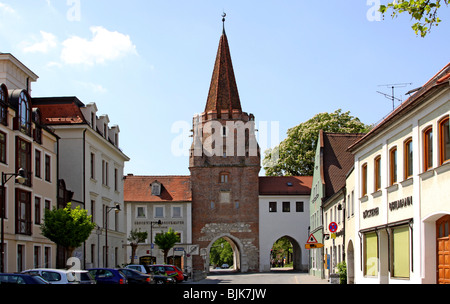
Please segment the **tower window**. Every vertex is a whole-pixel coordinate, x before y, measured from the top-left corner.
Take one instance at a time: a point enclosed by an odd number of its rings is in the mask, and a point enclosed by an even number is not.
[[[229,173],[225,172],[224,173],[220,173],[220,183],[228,183],[229,181]]]

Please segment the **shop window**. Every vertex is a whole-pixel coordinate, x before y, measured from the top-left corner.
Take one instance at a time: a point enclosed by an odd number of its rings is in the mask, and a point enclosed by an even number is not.
[[[397,147],[395,147],[390,150],[389,155],[390,161],[389,159],[390,165],[389,163],[390,177],[390,185],[392,185],[396,183],[397,181]]]
[[[367,195],[367,163],[362,165],[361,180],[361,196],[363,196]]]
[[[413,175],[413,152],[412,137],[404,142],[404,178],[405,180],[409,178]]]
[[[392,237],[393,257],[392,259],[393,277],[398,278],[410,278],[410,245],[409,226],[404,226],[402,227],[393,229],[392,233]]]
[[[374,191],[377,191],[381,189],[381,156],[377,156],[374,161]]]
[[[450,145],[449,124],[449,118],[448,116],[442,120],[439,124],[439,131],[440,153],[440,166],[449,160],[450,160]]]
[[[376,233],[369,233],[365,235],[364,242],[364,275],[374,277],[378,276],[378,238]]]
[[[423,141],[424,161],[424,171],[426,171],[433,167],[433,131],[432,127],[428,127],[423,133]]]

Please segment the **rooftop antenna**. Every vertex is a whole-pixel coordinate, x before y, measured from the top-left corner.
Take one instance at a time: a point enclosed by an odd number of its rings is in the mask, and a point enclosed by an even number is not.
[[[401,87],[405,87],[408,85],[412,85],[412,83],[399,83],[395,84],[390,84],[380,85],[378,86],[383,86],[390,87],[392,90],[392,95],[389,95],[382,92],[377,91],[377,93],[384,95],[387,98],[392,100],[393,110],[395,109],[395,103],[394,105],[395,100],[397,100],[401,102],[402,100],[398,98],[396,98],[394,92],[395,88]]]

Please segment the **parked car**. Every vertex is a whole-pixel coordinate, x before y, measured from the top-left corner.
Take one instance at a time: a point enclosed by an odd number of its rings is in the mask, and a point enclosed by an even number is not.
[[[1,273],[0,276],[0,285],[4,285],[29,284],[50,284],[50,283],[38,275],[22,274]]]
[[[153,272],[150,266],[146,265],[136,264],[130,264],[125,266],[126,269],[131,269],[142,272],[143,273],[148,274],[153,273]]]
[[[130,284],[154,284],[153,276],[150,274],[143,273],[139,271],[133,269],[127,268],[121,268],[119,269],[126,277],[129,285]]]
[[[121,270],[110,268],[91,268],[93,269],[88,269],[89,273],[93,276],[97,283],[98,284],[128,284],[126,276],[120,271]]]
[[[80,284],[96,284],[96,282],[94,278],[89,271],[85,270],[73,270],[80,281]]]
[[[51,284],[81,284],[79,277],[76,276],[75,271],[71,270],[56,269],[44,268],[38,268],[36,269],[32,269],[26,270],[21,273],[25,274],[34,275],[39,275]]]
[[[134,264],[130,264],[130,265],[125,266],[125,269],[131,269],[136,270],[149,275],[152,275],[154,283],[159,284],[171,284],[176,283],[176,279],[172,277],[167,276],[164,271],[164,274],[156,273],[154,272],[152,267],[147,265]]]
[[[150,267],[152,268],[154,273],[165,274],[169,277],[171,277],[175,278],[176,282],[180,282],[184,280],[185,280],[186,276],[183,273],[177,266],[171,265],[151,265]]]

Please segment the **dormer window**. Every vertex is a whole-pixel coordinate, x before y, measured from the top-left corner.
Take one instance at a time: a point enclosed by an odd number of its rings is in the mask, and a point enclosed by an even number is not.
[[[31,134],[31,110],[30,101],[28,95],[26,91],[22,91],[19,96],[18,104],[18,108],[19,128],[21,132],[30,136]]]
[[[152,195],[159,196],[161,195],[161,183],[160,183],[157,181],[156,181],[152,183],[151,186]]]
[[[8,103],[7,88],[3,83],[0,87],[0,123],[6,126],[7,124]]]

